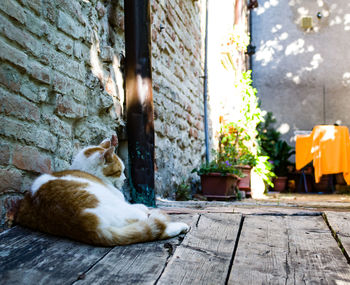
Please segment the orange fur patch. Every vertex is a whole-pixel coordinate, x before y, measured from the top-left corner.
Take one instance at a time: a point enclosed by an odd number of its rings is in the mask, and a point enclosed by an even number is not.
[[[95,196],[84,190],[88,183],[83,183],[61,179],[52,180],[42,185],[39,189],[32,197],[29,192],[21,202],[19,213],[17,217],[17,222],[22,225],[51,234],[67,237],[80,241],[92,244],[103,244],[98,234],[97,228],[99,224],[97,216],[91,213],[84,213],[83,209],[94,208],[98,205],[98,201]]]
[[[63,177],[69,175],[80,178],[85,178],[91,181],[100,183],[101,184],[105,185],[105,183],[99,178],[89,173],[78,170],[63,170],[65,171],[55,172],[50,175],[57,177]]]
[[[122,173],[122,165],[119,160],[117,156],[113,153],[107,160],[108,163],[107,164],[103,169],[103,174],[107,177],[120,177]]]
[[[100,147],[91,147],[93,148],[89,148],[84,151],[84,155],[87,157],[89,157],[95,153],[98,152],[102,154],[105,150],[104,148]]]

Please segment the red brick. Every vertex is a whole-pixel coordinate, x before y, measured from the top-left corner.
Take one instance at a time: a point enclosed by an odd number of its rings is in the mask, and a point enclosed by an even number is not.
[[[51,72],[50,68],[44,66],[37,62],[33,61],[31,61],[28,65],[28,67],[27,72],[34,78],[44,83],[49,84],[50,84],[51,80]]]
[[[9,66],[5,65],[1,65],[0,68],[0,83],[7,87],[10,90],[18,93],[21,87],[20,74],[13,68]]]
[[[27,65],[27,55],[21,51],[18,50],[0,40],[0,58],[3,60],[8,61],[12,63],[21,68],[26,69]]]
[[[81,6],[79,2],[80,1],[62,0],[56,0],[57,5],[64,11],[68,12],[70,15],[78,19],[79,22],[84,25],[86,24],[86,20],[83,15]]]
[[[40,118],[40,112],[38,107],[20,96],[16,96],[7,92],[0,88],[0,113],[4,113],[6,115],[11,115],[23,119],[30,121],[38,121]]]
[[[58,94],[56,98],[56,108],[55,112],[59,115],[70,118],[79,118],[86,117],[87,115],[87,109],[86,107],[75,102],[71,97]]]
[[[85,31],[84,27],[75,20],[69,15],[59,10],[58,13],[57,25],[60,30],[71,36],[76,39],[83,38],[84,38],[85,32]]]
[[[2,193],[10,191],[20,191],[22,182],[22,175],[18,170],[12,169],[0,169],[0,193]]]
[[[12,40],[19,44],[26,52],[30,52],[32,54],[36,56],[39,54],[41,45],[40,41],[32,36],[26,30],[19,28],[14,25],[4,17],[0,16],[0,29],[1,33],[11,40]]]
[[[47,155],[39,152],[36,148],[25,146],[16,146],[13,152],[13,162],[12,160],[13,165],[20,169],[25,170],[32,171],[38,173],[51,173],[51,158]]]
[[[70,95],[73,94],[73,97],[80,102],[86,101],[86,87],[81,83],[62,74],[58,72],[54,72],[53,83],[53,90],[66,95]]]

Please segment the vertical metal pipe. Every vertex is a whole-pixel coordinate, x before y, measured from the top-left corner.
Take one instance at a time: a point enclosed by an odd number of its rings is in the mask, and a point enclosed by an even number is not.
[[[205,29],[205,51],[204,72],[204,88],[203,92],[204,102],[204,121],[205,141],[205,151],[206,163],[208,164],[210,159],[209,154],[209,138],[208,117],[207,97],[208,77],[208,66],[207,68],[208,62],[207,64],[208,58],[208,4],[209,0],[206,0],[206,8]]]
[[[129,180],[132,193],[133,202],[142,203],[151,206],[155,206],[154,177],[154,137],[153,104],[151,67],[150,15],[150,11],[149,0],[128,0],[124,2],[125,28],[125,44],[126,56],[125,61],[126,75],[125,79],[126,99],[127,125],[128,142],[129,164]]]
[[[249,27],[250,41],[250,45],[252,45],[253,34],[252,31],[252,10],[250,10],[249,13]],[[251,78],[253,81],[253,54],[249,54],[249,68],[251,71]]]

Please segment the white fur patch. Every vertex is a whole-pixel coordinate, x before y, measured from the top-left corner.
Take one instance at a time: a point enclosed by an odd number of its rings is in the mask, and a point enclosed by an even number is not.
[[[168,223],[166,228],[165,231],[165,235],[168,237],[173,237],[178,235],[181,233],[186,233],[189,231],[190,227],[186,224],[182,222],[170,222],[172,223]]]

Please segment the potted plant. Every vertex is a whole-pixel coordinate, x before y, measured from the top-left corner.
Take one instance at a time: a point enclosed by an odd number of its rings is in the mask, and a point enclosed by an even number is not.
[[[290,157],[294,154],[295,154],[294,148],[287,144],[287,142],[282,140],[278,140],[275,146],[274,152],[270,157],[273,162],[274,167],[274,171],[276,175],[276,177],[273,182],[274,184],[274,190],[280,192],[284,190],[285,190],[287,183],[288,166],[292,165],[292,164],[289,160]]]
[[[288,166],[293,165],[289,160],[292,155],[295,154],[294,148],[290,146],[287,142],[281,139],[281,133],[272,126],[276,121],[271,112],[268,112],[265,117],[265,121],[258,126],[259,135],[259,139],[261,147],[263,153],[268,156],[270,161],[273,165],[273,172],[275,173],[275,177],[273,180],[273,190],[280,192],[286,189],[287,182]]]
[[[224,157],[222,153],[216,153],[215,159],[208,163],[204,163],[197,169],[192,170],[192,173],[196,172],[201,178],[201,183],[202,191],[203,195],[209,199],[226,200],[238,197],[237,196],[237,185],[239,180],[242,175],[241,171],[232,163],[228,157],[224,161]]]
[[[244,191],[247,193],[251,190],[250,185],[250,181],[251,171],[252,167],[256,166],[257,157],[253,154],[254,148],[252,143],[253,141],[249,133],[245,128],[234,122],[230,122],[222,125],[220,132],[219,143],[219,150],[224,153],[226,157],[229,157],[236,167],[241,171],[243,175],[239,181],[238,186],[239,190]]]

